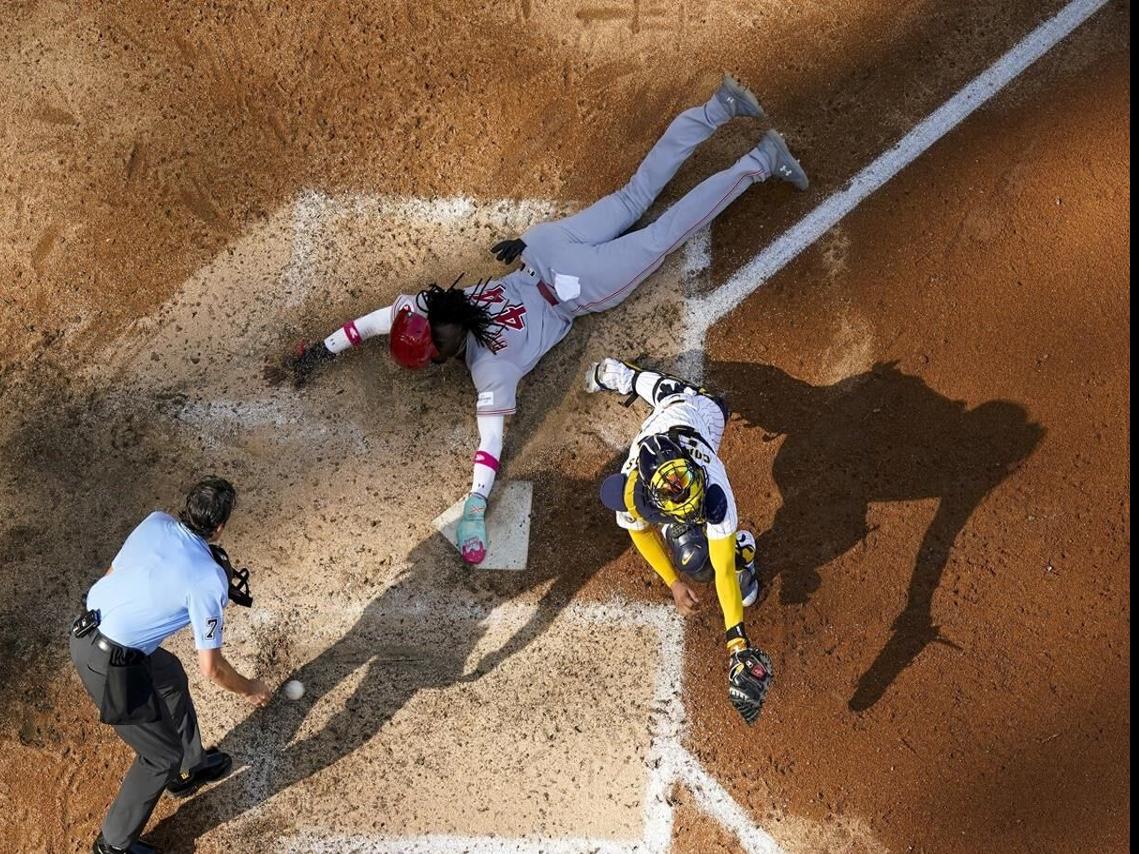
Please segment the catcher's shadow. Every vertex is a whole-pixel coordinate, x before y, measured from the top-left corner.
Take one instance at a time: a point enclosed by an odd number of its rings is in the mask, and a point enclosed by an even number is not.
[[[571,518],[599,532],[566,562],[559,551],[532,541],[528,568],[522,572],[487,573],[465,569],[452,546],[435,534],[415,547],[401,576],[367,605],[352,627],[338,640],[287,678],[302,680],[307,690],[301,700],[291,702],[278,695],[266,709],[252,712],[220,741],[219,748],[232,754],[239,769],[227,779],[195,796],[154,828],[154,841],[170,851],[190,851],[196,838],[232,820],[349,755],[381,733],[386,723],[422,689],[451,687],[484,675],[540,636],[599,567],[618,556],[628,544],[595,497],[595,483],[568,478],[561,471],[538,474],[532,531],[560,532]],[[494,607],[553,579],[529,622],[467,673],[465,663],[487,630],[484,615]],[[317,731],[306,732],[304,722],[319,701],[363,668],[363,676],[346,700],[333,699],[337,709]],[[446,636],[439,634],[440,617],[446,616]]]
[[[818,569],[866,538],[868,503],[938,498],[938,507],[917,554],[905,608],[894,622],[892,636],[859,681],[848,706],[858,712],[876,704],[897,677],[931,641],[945,642],[932,620],[931,603],[956,538],[984,497],[1035,450],[1045,430],[1029,420],[1024,407],[1005,400],[990,401],[971,409],[934,391],[919,377],[905,374],[891,362],[828,386],[814,386],[767,364],[719,363],[711,366],[710,382],[727,395],[731,407],[750,424],[767,432],[765,439],[784,438],[773,464],[773,474],[783,499],[770,529],[758,537],[758,562],[768,580],[779,577],[783,604],[806,603],[822,581]]]

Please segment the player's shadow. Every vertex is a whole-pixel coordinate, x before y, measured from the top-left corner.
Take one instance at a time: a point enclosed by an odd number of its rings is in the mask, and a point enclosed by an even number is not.
[[[435,534],[414,547],[402,574],[368,604],[346,633],[287,678],[300,680],[307,688],[302,700],[291,702],[278,695],[266,709],[253,711],[217,745],[234,756],[238,770],[225,780],[188,800],[153,830],[153,841],[168,851],[194,850],[194,840],[346,757],[382,733],[385,724],[421,690],[444,688],[480,678],[540,636],[597,570],[625,550],[628,542],[596,499],[596,483],[551,471],[535,476],[533,531],[561,531],[567,518],[578,518],[582,526],[598,533],[576,546],[572,561],[534,536],[525,572],[471,571],[462,565],[453,547]],[[488,628],[487,617],[493,608],[530,589],[550,583],[531,618],[502,645],[469,668],[466,663]],[[324,724],[305,723],[310,716]]]
[[[730,406],[752,426],[765,431],[764,441],[784,438],[773,463],[773,476],[783,498],[770,529],[758,536],[758,560],[767,581],[779,576],[782,604],[806,603],[822,581],[818,569],[864,540],[869,531],[867,517],[869,503],[937,499],[938,506],[916,556],[906,605],[893,624],[891,637],[859,681],[848,706],[857,712],[871,707],[930,642],[945,642],[931,616],[932,601],[955,541],[972,513],[992,490],[1035,450],[1045,431],[1017,404],[999,399],[970,408],[935,392],[919,377],[904,373],[893,363],[881,364],[831,385],[814,386],[768,364],[719,363],[711,366],[710,384],[727,394]]]

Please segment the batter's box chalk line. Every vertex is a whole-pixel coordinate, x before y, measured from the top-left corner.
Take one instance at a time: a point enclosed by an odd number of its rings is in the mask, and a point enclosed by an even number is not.
[[[674,811],[671,795],[675,784],[684,785],[692,794],[695,804],[734,835],[748,854],[775,854],[782,851],[772,837],[755,824],[732,797],[682,744],[686,731],[686,717],[681,699],[684,634],[683,620],[671,606],[633,603],[618,599],[607,603],[573,602],[561,614],[573,621],[648,629],[656,634],[660,661],[652,696],[650,746],[645,758],[646,776],[643,801],[643,836],[631,841],[583,837],[533,837],[469,836],[438,834],[402,837],[383,837],[364,835],[329,835],[315,828],[295,835],[277,845],[277,850],[288,854],[363,852],[370,854],[443,854],[447,852],[469,852],[473,854],[567,854],[665,854],[671,846]],[[524,610],[525,606],[509,603],[491,609],[472,602],[473,609],[485,608],[485,618],[506,617],[511,609]],[[450,600],[439,607],[453,607],[455,603]]]
[[[680,698],[683,637],[681,621],[669,607],[625,604],[597,605],[574,603],[566,612],[585,620],[636,620],[658,631],[662,663],[654,693],[654,716],[644,803],[644,839],[632,842],[585,838],[544,839],[431,835],[399,838],[327,837],[305,832],[284,842],[282,850],[292,852],[378,852],[396,854],[438,854],[445,852],[543,854],[663,854],[670,846],[674,812],[668,796],[676,783],[690,789],[697,805],[733,834],[747,853],[781,851],[772,837],[752,822],[743,809],[682,745],[685,718]],[[1034,30],[892,146],[746,264],[724,284],[703,296],[687,297],[682,369],[693,380],[703,379],[705,339],[709,329],[866,199],[1017,77],[1106,4],[1107,0],[1074,0]],[[300,302],[308,289],[315,232],[327,215],[348,210],[404,213],[444,224],[473,213],[476,204],[469,199],[411,200],[361,195],[336,199],[312,190],[301,193],[295,205],[293,256],[281,282],[290,299]],[[490,203],[520,219],[549,214],[552,204],[538,200],[511,202]],[[687,252],[684,269],[686,280],[701,273],[708,265],[707,239],[702,236]]]

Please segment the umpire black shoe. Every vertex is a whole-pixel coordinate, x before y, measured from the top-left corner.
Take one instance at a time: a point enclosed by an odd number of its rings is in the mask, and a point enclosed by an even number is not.
[[[126,848],[113,846],[106,842],[101,832],[94,843],[92,848],[93,854],[157,854],[157,849],[147,844],[140,841],[136,841]]]
[[[203,763],[192,771],[183,773],[175,780],[167,784],[166,790],[171,795],[178,798],[186,798],[193,794],[203,785],[223,778],[229,773],[232,767],[232,760],[230,755],[219,751],[215,748],[210,748],[206,753]]]

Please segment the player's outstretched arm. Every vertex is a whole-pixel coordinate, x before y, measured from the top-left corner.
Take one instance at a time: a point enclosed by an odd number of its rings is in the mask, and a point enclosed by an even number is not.
[[[358,346],[366,339],[390,333],[394,314],[393,310],[394,306],[388,305],[347,323],[324,339],[323,343],[327,350],[334,355],[352,347]]]
[[[717,539],[709,539],[710,558],[715,574],[715,584],[717,595],[724,618],[725,631],[743,623],[743,604],[735,564],[735,533],[730,536]],[[737,641],[729,640],[728,644],[729,652],[733,650],[733,645]]]
[[[728,686],[729,699],[747,723],[752,724],[758,718],[766,698],[773,675],[770,659],[764,652],[751,646],[744,628],[742,599],[735,567],[735,550],[736,538],[734,533],[728,537],[709,540],[710,555],[714,570],[717,593],[724,616],[726,631],[725,635],[729,653]]]
[[[291,375],[296,386],[302,386],[325,364],[333,360],[338,353],[360,344],[368,338],[391,332],[393,306],[386,306],[345,324],[322,341],[312,342],[304,341],[284,360],[284,368]]]
[[[477,422],[480,438],[479,446],[474,455],[473,466],[472,493],[488,498],[493,487],[499,466],[499,462],[504,441],[505,415],[477,415]]]
[[[457,533],[458,544],[463,561],[476,566],[484,560],[489,545],[485,522],[486,505],[496,477],[503,445],[505,422],[505,415],[477,415],[480,443],[473,460],[472,488],[466,500]]]

